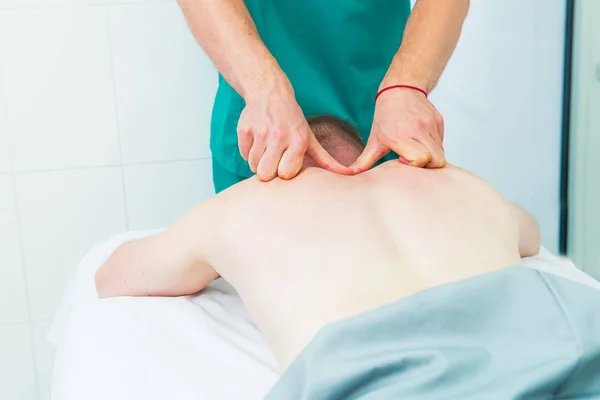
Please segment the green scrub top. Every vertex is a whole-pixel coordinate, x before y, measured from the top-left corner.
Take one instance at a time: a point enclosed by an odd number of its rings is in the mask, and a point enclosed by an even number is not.
[[[246,4],[256,25],[261,38],[290,80],[297,100],[305,115],[331,114],[349,121],[357,127],[365,142],[370,132],[374,111],[374,96],[400,44],[406,22],[410,12],[410,0],[245,0]],[[241,178],[252,176],[251,171],[239,152],[237,140],[237,126],[240,115],[245,105],[244,101],[220,75],[219,85],[214,104],[211,126],[211,147],[213,158],[221,171]],[[215,186],[220,190],[230,185],[216,182]],[[215,174],[214,180],[220,179],[221,174]]]

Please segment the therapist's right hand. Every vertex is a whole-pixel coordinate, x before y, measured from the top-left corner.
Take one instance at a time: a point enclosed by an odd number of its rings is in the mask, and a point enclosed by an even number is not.
[[[283,179],[292,179],[298,174],[302,166],[305,154],[309,156],[321,167],[335,173],[344,174],[352,174],[351,170],[338,162],[320,145],[309,126],[307,121],[295,98],[292,90],[284,85],[279,85],[261,93],[255,97],[246,98],[246,106],[240,117],[237,130],[239,147],[242,156],[249,164],[250,168],[258,177],[262,181],[269,181],[278,176]]]

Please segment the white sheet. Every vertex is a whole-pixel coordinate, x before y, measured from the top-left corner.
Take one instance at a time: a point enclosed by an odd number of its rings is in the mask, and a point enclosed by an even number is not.
[[[222,280],[215,282],[200,295],[175,298],[119,298],[98,300],[92,279],[96,270],[119,244],[136,237],[140,237],[154,232],[133,232],[120,235],[92,249],[80,264],[67,290],[51,329],[49,339],[57,348],[51,399],[56,400],[150,400],[154,399],[207,400],[261,399],[277,379],[276,364],[270,350],[251,321],[240,299],[231,286]]]
[[[155,399],[198,400],[246,400],[261,399],[277,379],[276,365],[272,353],[251,321],[240,299],[231,286],[221,280],[212,284],[201,295],[176,298],[122,298],[99,300],[96,295],[93,280],[94,273],[118,245],[133,238],[147,235],[154,232],[133,232],[120,235],[92,249],[80,264],[67,290],[48,339],[58,347],[52,389],[52,400],[151,400]],[[526,260],[526,265],[600,288],[600,284],[579,270],[567,259],[554,256],[543,248],[540,255]]]

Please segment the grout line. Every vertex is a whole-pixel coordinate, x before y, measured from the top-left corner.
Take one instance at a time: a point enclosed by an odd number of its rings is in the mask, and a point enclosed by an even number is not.
[[[0,89],[0,107],[4,113],[4,126],[6,134],[7,154],[9,163],[11,180],[13,192],[13,197],[17,227],[17,232],[19,243],[19,247],[21,259],[21,273],[25,290],[25,303],[27,307],[28,315],[28,320],[30,336],[30,345],[32,357],[34,378],[36,386],[36,395],[39,400],[40,396],[40,380],[37,369],[37,357],[35,353],[35,347],[33,331],[32,316],[32,310],[29,287],[24,245],[24,238],[22,224],[21,211],[19,205],[17,192],[16,175],[14,171],[14,166],[12,154],[12,139],[11,132],[8,120],[8,113],[3,93]]]
[[[125,180],[125,176],[123,162],[123,141],[121,133],[121,128],[117,96],[116,79],[115,80],[116,74],[114,59],[113,44],[110,26],[110,8],[107,3],[105,11],[106,23],[106,32],[109,49],[109,59],[111,78],[113,97],[113,108],[118,139],[118,150],[120,166],[123,199],[123,203],[125,220],[125,227],[128,232],[130,229],[130,222],[128,206],[127,186]]]
[[[51,172],[66,172],[70,171],[93,170],[108,168],[131,167],[155,165],[172,164],[188,162],[211,160],[211,156],[202,156],[204,157],[178,159],[174,160],[152,161],[133,162],[129,163],[82,166],[77,166],[57,168],[49,168],[45,169],[41,168],[37,169],[27,169],[14,171],[14,173],[18,175]]]
[[[33,321],[16,321],[14,322],[6,322],[0,323],[0,327],[9,327],[25,325],[32,325],[33,323]],[[48,320],[41,320],[39,321],[35,321],[38,323],[48,322]]]
[[[0,327],[6,327],[25,326],[30,325],[33,323],[31,322],[26,321],[24,322],[14,322],[2,323],[1,322]]]
[[[35,339],[34,324],[30,320],[29,327],[30,341],[31,351],[33,362],[34,375],[36,386],[36,393],[38,400],[41,399],[41,379],[39,375],[38,366],[38,357],[36,353]]]

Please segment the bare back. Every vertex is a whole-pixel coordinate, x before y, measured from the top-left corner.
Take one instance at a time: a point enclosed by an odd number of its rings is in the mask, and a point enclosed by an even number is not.
[[[520,263],[518,244],[518,225],[508,203],[489,185],[469,172],[450,166],[436,170],[412,168],[396,162],[389,162],[368,172],[353,177],[339,176],[317,168],[306,169],[293,182],[277,180],[264,184],[254,178],[233,187],[215,198],[219,223],[212,229],[207,261],[236,288],[258,326],[272,346],[283,370],[325,324],[367,311],[431,287]]]

